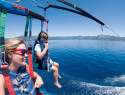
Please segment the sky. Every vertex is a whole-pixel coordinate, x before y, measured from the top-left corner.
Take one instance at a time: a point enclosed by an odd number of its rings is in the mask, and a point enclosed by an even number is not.
[[[108,35],[123,36],[121,37],[125,36],[125,10],[124,12],[125,6],[125,0],[66,0],[68,1],[72,3],[73,3],[89,13],[103,22],[110,28],[110,32],[108,29],[104,28],[104,30],[102,33],[100,24],[90,19],[80,15],[65,11],[57,9],[48,9],[47,14],[46,12],[46,17],[49,21],[48,30],[49,35],[52,36],[90,36],[103,34]],[[26,17],[18,16],[19,15],[8,14],[6,21],[6,30],[5,34],[7,38],[10,37],[20,36],[24,34],[25,23]],[[22,0],[19,4],[24,6],[39,14],[44,15],[44,14],[43,10],[33,6],[31,0]],[[33,27],[32,31],[33,35],[38,35],[41,29],[40,27],[41,25],[39,20],[33,19]],[[45,2],[47,1],[52,2],[50,3],[63,6],[67,7],[65,5],[60,3],[55,0],[35,0],[40,4],[45,7],[47,3]],[[12,2],[16,0],[5,0]],[[45,25],[43,29],[45,30]]]

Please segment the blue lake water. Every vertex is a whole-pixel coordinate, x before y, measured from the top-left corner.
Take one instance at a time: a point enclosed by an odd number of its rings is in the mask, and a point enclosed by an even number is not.
[[[52,73],[46,73],[43,71],[38,71],[41,75],[42,76],[44,81],[44,85],[41,89],[45,94],[46,95],[125,95],[125,42],[123,41],[114,41],[94,40],[50,40],[49,43],[49,50],[51,58],[56,61],[60,63],[60,73],[63,78],[60,81],[63,86],[61,89],[58,89],[53,86],[53,80]]]

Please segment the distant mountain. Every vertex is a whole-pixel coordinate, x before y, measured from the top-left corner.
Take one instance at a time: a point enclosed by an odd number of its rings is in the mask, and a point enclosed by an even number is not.
[[[79,39],[83,40],[81,39],[86,40],[121,40],[125,41],[125,37],[114,36],[110,35],[99,35],[95,36],[62,36],[58,37],[60,36],[55,37],[51,37],[48,39],[53,40],[67,40],[78,39],[81,40]]]
[[[125,37],[114,36],[110,35],[98,35],[97,38],[99,40],[121,40],[125,41]]]
[[[110,35],[99,35],[95,36],[61,36],[49,37],[49,40],[74,40],[72,39],[76,40],[74,39],[83,40],[116,40],[125,41],[125,37],[114,36]],[[38,37],[34,36],[33,35],[32,40],[36,40],[36,38]],[[21,37],[17,37],[20,38],[24,39],[24,36],[19,36]]]

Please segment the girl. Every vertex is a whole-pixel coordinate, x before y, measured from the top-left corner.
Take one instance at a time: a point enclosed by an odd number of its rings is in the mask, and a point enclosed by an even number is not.
[[[14,39],[10,39],[5,42],[5,59],[9,66],[9,74],[11,79],[12,85],[13,83],[13,88],[16,94],[17,95],[36,95],[36,91],[35,88],[38,88],[42,86],[43,84],[43,82],[41,78],[37,73],[33,72],[36,79],[35,80],[35,84],[33,81],[30,76],[28,72],[29,70],[28,71],[28,66],[25,61],[26,61],[27,53],[26,46],[24,42],[22,41],[24,40]],[[8,93],[5,83],[4,77],[1,72],[0,77],[0,91],[1,95],[8,95]]]
[[[39,67],[37,68],[41,69],[48,70],[48,69],[53,71],[54,83],[55,86],[59,88],[61,88],[62,87],[58,80],[59,74],[58,73],[59,69],[58,71],[59,67],[59,64],[57,62],[53,61],[52,60],[49,56],[48,53],[48,34],[47,33],[42,31],[43,32],[40,32],[36,41],[35,42],[34,48],[35,54],[35,63],[38,63],[39,65]]]

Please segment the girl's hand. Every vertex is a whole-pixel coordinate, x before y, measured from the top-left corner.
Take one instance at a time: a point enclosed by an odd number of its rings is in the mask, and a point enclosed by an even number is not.
[[[48,50],[48,43],[44,43],[46,49],[47,48]]]
[[[44,84],[42,78],[39,76],[37,76],[35,83],[35,88],[39,88]]]

